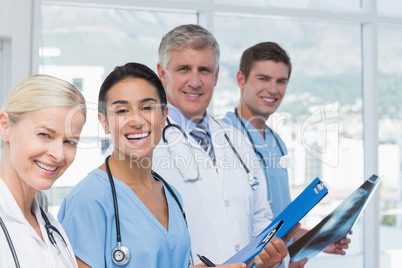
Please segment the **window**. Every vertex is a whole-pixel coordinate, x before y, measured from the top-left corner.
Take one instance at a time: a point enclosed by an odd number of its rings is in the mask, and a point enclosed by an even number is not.
[[[273,41],[282,46],[290,55],[292,63],[292,73],[285,97],[277,113],[270,117],[267,124],[281,135],[287,146],[290,155],[295,158],[295,166],[288,171],[292,185],[292,195],[293,199],[317,176],[327,185],[330,191],[317,208],[311,211],[303,223],[308,228],[312,228],[363,183],[363,156],[362,85],[361,32],[359,23],[331,23],[278,19],[226,16],[215,16],[214,32],[221,49],[220,74],[219,81],[214,94],[214,114],[221,116],[238,105],[240,95],[236,80],[240,57],[246,48],[263,41]],[[345,261],[349,267],[361,267],[363,260],[360,246],[362,241],[359,235],[362,226],[358,225],[354,229],[352,248],[348,252],[348,256],[355,255],[353,259],[348,257]],[[336,262],[327,260],[330,256],[323,258],[314,258],[309,261],[309,267],[345,267]]]
[[[402,2],[397,0],[379,0],[375,2],[377,2],[378,12],[381,15],[386,16],[397,17],[401,18],[402,16]]]
[[[72,80],[72,84],[77,87],[80,91],[83,91],[83,78],[73,78]]]
[[[160,41],[163,35],[176,26],[185,23],[197,23],[197,15],[193,12],[148,11],[123,8],[112,8],[49,4],[42,4],[42,32],[43,46],[41,50],[41,72],[61,78],[74,84],[82,91],[87,103],[88,111],[86,123],[83,130],[74,163],[49,191],[48,195],[50,204],[55,207],[50,209],[54,212],[58,211],[60,195],[65,194],[92,170],[104,162],[104,154],[109,144],[109,138],[105,134],[97,119],[97,102],[99,89],[105,77],[118,65],[123,65],[128,62],[137,62],[145,64],[155,71],[158,58],[157,53]],[[58,199],[52,199],[53,191],[57,192]],[[57,189],[64,186],[63,190]]]
[[[312,0],[308,1],[286,0],[251,0],[247,1],[243,0],[215,0],[216,3],[221,4],[245,6],[260,7],[277,7],[288,8],[311,9],[321,10],[338,11],[356,11],[360,10],[360,0],[348,0],[336,1],[324,0],[316,1]]]
[[[402,260],[401,255],[402,244],[400,240],[395,238],[402,234],[402,212],[401,208],[402,176],[401,168],[402,160],[402,96],[401,92],[402,78],[402,47],[399,45],[402,41],[402,28],[385,25],[380,25],[378,33],[379,37],[378,47],[379,59],[378,70],[380,111],[379,118],[379,173],[382,177],[380,197],[380,221],[381,225],[380,232],[380,247],[383,253],[383,260],[380,267],[399,267]]]

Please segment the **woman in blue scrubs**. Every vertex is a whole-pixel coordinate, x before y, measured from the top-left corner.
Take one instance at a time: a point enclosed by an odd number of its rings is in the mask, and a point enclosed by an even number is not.
[[[58,216],[69,237],[80,267],[117,267],[121,265],[128,267],[188,267],[190,258],[190,239],[181,209],[181,198],[178,192],[162,182],[162,178],[152,172],[152,153],[160,140],[168,111],[164,88],[156,74],[146,66],[136,63],[129,63],[123,66],[117,67],[108,76],[102,84],[99,95],[98,118],[106,134],[111,134],[114,144],[114,150],[104,163],[87,175],[68,195],[62,203]],[[115,210],[114,199],[118,205],[118,216]],[[128,247],[130,258],[128,258],[124,247]],[[109,170],[114,186],[110,181],[107,168]],[[115,188],[115,200],[112,193],[111,188]],[[238,264],[229,267],[243,267]],[[116,233],[119,227],[121,234]],[[117,217],[120,223],[115,222]]]

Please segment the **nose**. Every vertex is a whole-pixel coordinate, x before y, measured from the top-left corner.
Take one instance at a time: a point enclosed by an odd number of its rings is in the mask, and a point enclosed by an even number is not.
[[[279,92],[278,90],[278,86],[276,81],[273,80],[271,81],[267,84],[267,92],[268,92],[273,95],[277,94]]]
[[[195,70],[191,72],[189,80],[189,85],[193,88],[197,88],[201,86],[201,78],[200,74],[198,70]]]
[[[132,115],[125,119],[125,121],[128,121],[128,125],[132,127],[140,129],[141,128],[145,125],[145,121],[143,117],[139,115]]]
[[[50,146],[48,150],[49,155],[53,158],[56,162],[61,163],[65,160],[65,154],[64,141],[62,140],[57,139],[53,142],[48,145]]]

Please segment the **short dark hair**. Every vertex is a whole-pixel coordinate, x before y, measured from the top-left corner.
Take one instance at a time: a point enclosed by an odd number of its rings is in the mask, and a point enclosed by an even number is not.
[[[288,78],[290,78],[291,72],[292,67],[290,58],[285,50],[280,47],[277,43],[271,42],[262,42],[251,47],[245,50],[242,55],[240,62],[239,70],[242,72],[245,77],[246,82],[252,69],[252,68],[257,61],[261,61],[270,60],[276,62],[281,62],[285,64],[289,69]]]
[[[135,78],[142,79],[148,82],[156,88],[160,101],[160,103],[163,109],[162,110],[163,114],[167,103],[165,90],[163,85],[156,73],[149,68],[145,65],[138,63],[128,63],[122,66],[117,66],[106,78],[102,84],[99,92],[98,103],[98,112],[106,116],[106,99],[107,93],[113,86],[119,82],[128,78]]]

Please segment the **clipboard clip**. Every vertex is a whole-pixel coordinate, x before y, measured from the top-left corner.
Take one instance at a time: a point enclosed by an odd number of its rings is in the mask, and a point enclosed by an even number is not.
[[[317,194],[322,190],[326,187],[325,186],[323,182],[321,180],[314,188],[315,193]]]
[[[277,227],[271,230],[264,238],[258,246],[259,248],[262,244],[265,247],[266,244],[269,243],[276,234],[280,229],[282,226],[284,222],[281,220],[277,226]]]

